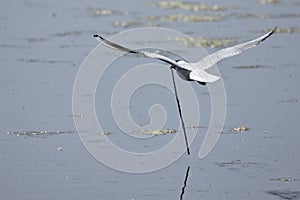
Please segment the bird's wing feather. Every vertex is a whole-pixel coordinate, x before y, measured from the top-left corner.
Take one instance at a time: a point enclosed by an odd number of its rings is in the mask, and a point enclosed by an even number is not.
[[[277,27],[276,26],[273,30],[262,36],[256,39],[237,45],[227,48],[220,50],[216,52],[205,57],[196,63],[191,63],[191,65],[198,69],[200,69],[204,70],[209,68],[221,61],[227,58],[237,55],[241,53],[245,50],[252,48],[256,46],[262,42],[269,37],[276,31]]]
[[[194,70],[196,71],[191,71],[190,75],[189,73],[189,78],[193,80],[207,83],[211,83],[216,81],[220,79],[220,77],[215,75],[210,74],[203,70]]]
[[[220,77],[215,75],[210,74],[203,70],[198,68],[196,68],[189,63],[184,61],[178,61],[178,65],[180,65],[180,67],[189,71],[190,71],[189,78],[190,79],[197,81],[208,83],[211,83],[216,81],[219,80]]]
[[[140,52],[133,50],[129,49],[118,44],[112,42],[96,34],[94,36],[95,40],[96,39],[102,44],[106,46],[115,50],[119,50],[125,52],[133,53],[138,54],[140,54]]]
[[[180,68],[180,65],[174,60],[165,56],[158,54],[153,52],[141,51],[142,54],[147,57],[161,60],[162,61],[175,66],[179,66]]]
[[[176,61],[165,56],[152,52],[143,51],[139,50],[133,50],[120,45],[112,42],[96,34],[94,36],[99,42],[108,47],[113,49],[123,51],[128,53],[132,53],[142,55],[146,57],[157,59],[161,60],[162,61],[172,65],[179,66],[176,62]]]
[[[94,35],[94,36],[99,42],[108,47],[113,49],[136,54],[142,55],[149,58],[158,59],[169,64],[191,71],[190,75],[189,73],[189,78],[193,80],[203,82],[207,82],[209,83],[217,81],[220,77],[210,74],[204,71],[205,70],[198,69],[194,67],[189,63],[183,62],[185,61],[178,62],[165,56],[152,52],[137,50],[133,50],[120,45],[112,42],[98,35]]]

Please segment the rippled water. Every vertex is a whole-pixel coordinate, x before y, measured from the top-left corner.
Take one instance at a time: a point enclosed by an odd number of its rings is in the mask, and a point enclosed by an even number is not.
[[[99,2],[85,1],[58,1],[44,2],[33,0],[15,0],[2,3],[0,15],[1,28],[0,49],[0,89],[1,93],[0,138],[0,189],[1,199],[179,199],[182,189],[188,164],[190,168],[183,199],[300,199],[300,180],[299,134],[300,108],[299,103],[300,95],[299,78],[300,74],[298,50],[300,43],[299,36],[300,2],[287,0],[214,1],[197,3],[190,1],[168,3],[156,1],[136,1],[126,0],[119,3],[108,1]],[[206,88],[199,86],[199,93],[203,99],[202,105],[201,123],[190,125],[198,129],[198,136],[191,147],[192,157],[183,156],[171,166],[156,172],[139,175],[122,173],[111,169],[101,164],[92,157],[81,144],[72,119],[86,117],[72,114],[72,91],[76,73],[85,57],[98,43],[91,37],[95,33],[100,33],[106,37],[133,28],[148,26],[156,26],[175,29],[203,42],[208,52],[257,37],[277,25],[278,32],[260,46],[239,56],[218,64],[226,88],[227,100],[227,112],[224,133],[214,149],[205,159],[199,160],[196,155],[199,149],[210,116],[205,114],[210,111],[204,106],[210,103]],[[165,99],[166,104],[175,97],[158,89],[157,96],[145,96],[142,90],[135,98],[143,99],[142,103],[131,109],[136,113],[141,114],[140,122],[147,120],[143,114],[149,104],[158,98]],[[198,48],[186,41],[172,39],[183,47]],[[234,128],[242,126],[249,127],[249,131],[233,132]],[[104,130],[112,136],[118,141],[118,135],[115,130]],[[158,136],[163,141],[168,141],[172,134]],[[150,143],[143,147],[150,150],[155,146]],[[169,105],[171,109],[176,106],[175,102]],[[177,129],[176,125],[166,129]],[[177,120],[177,116],[172,118],[171,122]]]

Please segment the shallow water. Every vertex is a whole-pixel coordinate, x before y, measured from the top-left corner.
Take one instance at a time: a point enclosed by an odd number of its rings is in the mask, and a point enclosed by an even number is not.
[[[46,2],[18,0],[5,2],[1,7],[0,70],[1,111],[0,120],[0,189],[1,199],[179,199],[188,165],[190,169],[183,199],[299,199],[300,187],[299,127],[297,126],[300,120],[300,95],[299,78],[300,74],[298,48],[300,44],[299,35],[299,2],[283,0],[275,1],[220,1],[202,2],[210,6],[217,5],[223,9],[194,11],[188,6],[161,9],[157,1],[143,1],[135,2],[127,0],[119,4],[110,1],[98,2],[84,1]],[[256,37],[276,25],[280,27],[279,32],[266,41],[262,45],[239,56],[222,62],[218,65],[226,88],[227,104],[226,120],[222,136],[213,150],[204,160],[198,160],[197,154],[209,121],[209,99],[206,88],[197,85],[201,99],[201,124],[188,124],[188,126],[197,126],[198,134],[191,148],[192,156],[183,156],[172,165],[159,171],[140,175],[118,172],[103,165],[92,157],[82,145],[76,131],[73,118],[85,118],[72,113],[72,93],[75,76],[84,58],[98,44],[91,36],[97,32],[107,37],[119,32],[133,28],[147,26],[158,26],[178,30],[194,38],[205,37],[213,39],[229,39],[237,43]],[[169,113],[166,129],[178,129],[178,118],[173,94],[158,89],[147,94],[144,90],[135,93],[132,110],[138,123],[145,124],[148,119],[146,115],[149,106],[159,98]],[[107,132],[111,132],[112,140],[129,148],[142,148],[146,151],[152,150],[170,140],[174,135],[168,134],[154,137],[134,147],[124,144],[113,125],[107,124]],[[247,126],[250,130],[243,132],[233,132],[234,127]],[[201,20],[203,16],[218,17],[219,20]],[[206,51],[211,52],[218,50],[209,46]],[[96,105],[99,111],[106,105]],[[181,18],[171,18],[179,13]]]

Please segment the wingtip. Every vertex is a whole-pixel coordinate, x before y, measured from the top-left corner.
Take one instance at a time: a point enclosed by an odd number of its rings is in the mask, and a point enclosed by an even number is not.
[[[278,28],[278,26],[275,26],[271,32],[272,32],[272,34],[276,32]]]
[[[92,36],[98,40],[103,40],[101,41],[106,40],[104,38],[97,34],[95,34]]]
[[[262,42],[275,33],[277,29],[277,26],[275,26],[272,30],[265,34],[261,40],[260,40],[258,44]]]

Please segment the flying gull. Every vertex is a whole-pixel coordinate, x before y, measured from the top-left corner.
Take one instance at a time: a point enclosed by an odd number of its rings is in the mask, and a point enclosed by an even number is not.
[[[171,65],[171,68],[175,69],[180,77],[185,80],[190,81],[197,81],[199,84],[204,85],[207,83],[213,83],[221,78],[218,76],[207,73],[205,70],[211,67],[221,61],[225,59],[239,54],[248,49],[252,48],[256,46],[265,40],[269,37],[276,31],[277,27],[274,28],[274,29],[264,35],[260,37],[247,42],[230,47],[222,49],[203,58],[195,63],[191,63],[181,60],[174,60],[158,53],[141,50],[133,50],[112,42],[96,34],[94,36],[99,42],[108,47],[117,50],[123,51],[129,53],[141,55],[143,56],[160,60]]]

